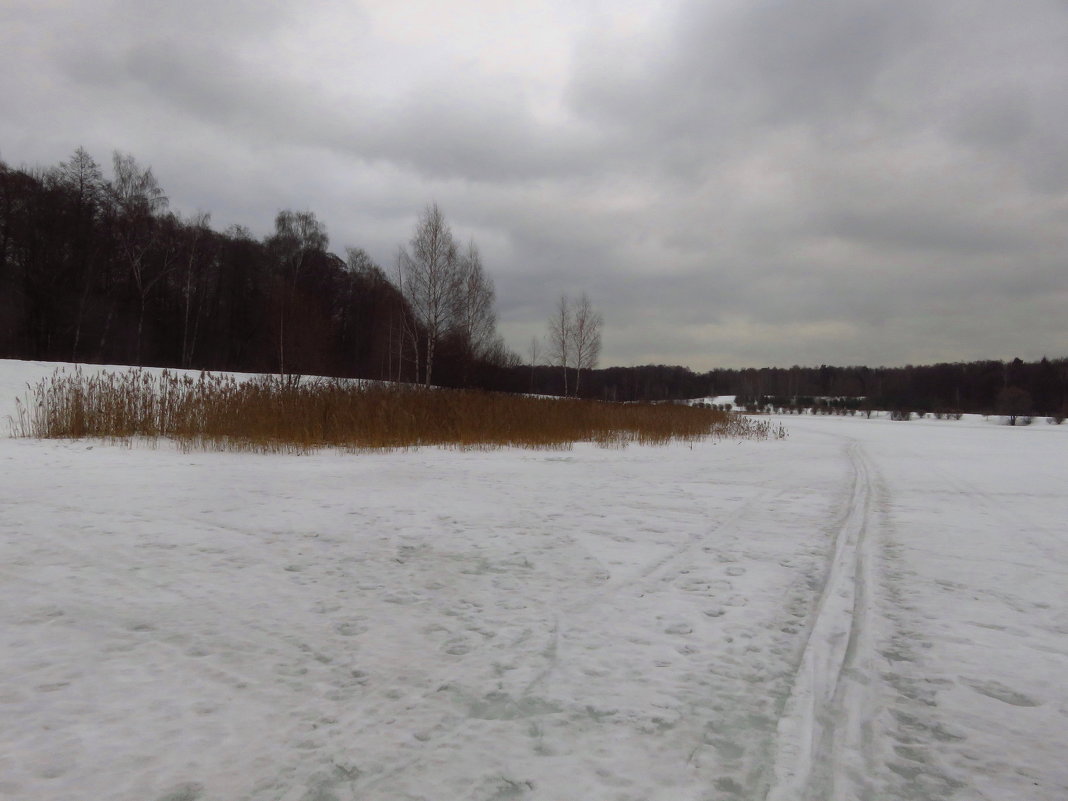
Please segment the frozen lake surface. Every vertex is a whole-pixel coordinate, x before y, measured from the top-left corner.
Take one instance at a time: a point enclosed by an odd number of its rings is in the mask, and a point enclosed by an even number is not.
[[[26,801],[375,800],[704,801],[746,799],[1065,799],[1068,786],[1068,425],[1011,428],[980,420],[895,422],[857,418],[789,417],[787,440],[608,450],[459,452],[433,449],[360,455],[263,456],[0,438],[0,795]],[[0,419],[25,381],[51,372],[52,366],[0,361]]]

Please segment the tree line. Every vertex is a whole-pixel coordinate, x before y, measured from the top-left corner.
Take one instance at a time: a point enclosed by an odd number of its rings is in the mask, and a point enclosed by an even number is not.
[[[743,403],[763,398],[774,405],[790,406],[790,401],[806,397],[838,400],[840,406],[862,410],[878,409],[901,413],[958,413],[1007,414],[1007,406],[1022,415],[1031,413],[1044,416],[1059,416],[1068,406],[1068,359],[1044,359],[1028,363],[1017,358],[1007,362],[991,360],[971,362],[885,368],[847,367],[791,368],[787,370],[741,371],[737,378],[737,394]]]
[[[215,232],[208,213],[184,216],[170,210],[168,198],[152,172],[127,154],[114,153],[110,180],[82,148],[54,168],[15,169],[0,161],[0,358],[164,366],[211,370],[292,373],[368,378],[628,401],[735,395],[742,399],[846,398],[884,409],[996,413],[1000,400],[1043,416],[1062,413],[1068,401],[1068,359],[995,361],[884,368],[826,366],[695,371],[680,366],[598,367],[603,319],[586,296],[560,298],[551,315],[546,340],[533,339],[525,359],[509,351],[498,334],[494,290],[475,242],[458,243],[440,209],[431,203],[420,216],[409,244],[398,249],[396,265],[387,273],[360,248],[346,248],[344,259],[329,250],[328,230],[312,211],[282,210],[271,233],[259,240],[241,225]]]
[[[111,179],[82,148],[55,168],[15,169],[0,161],[0,357],[44,360],[165,366],[214,370],[316,374],[469,386],[500,385],[499,373],[520,362],[497,335],[494,290],[474,242],[459,247],[438,206],[429,205],[420,218],[409,246],[400,248],[394,276],[388,274],[360,248],[347,248],[344,259],[329,250],[328,230],[312,211],[282,210],[271,233],[260,241],[239,225],[215,232],[206,213],[186,217],[170,210],[168,198],[153,173],[128,154],[114,153]]]
[[[1055,417],[1068,411],[1068,359],[1047,359],[1027,363],[1017,358],[1007,362],[994,360],[901,367],[833,366],[775,368],[717,369],[699,373],[682,366],[652,365],[636,367],[613,367],[590,371],[583,377],[583,396],[622,401],[682,399],[734,395],[737,406],[812,407],[871,409],[923,413],[949,412],[1003,414],[1007,404],[1021,413]],[[560,392],[559,368],[546,366],[512,370],[514,385],[533,392]]]

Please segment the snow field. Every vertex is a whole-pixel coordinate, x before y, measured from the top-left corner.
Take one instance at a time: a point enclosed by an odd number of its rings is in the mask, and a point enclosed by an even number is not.
[[[326,455],[289,460],[220,454],[194,456],[67,443],[5,442],[6,457],[19,462],[17,516],[4,525],[4,607],[13,617],[1,696],[19,735],[5,744],[4,782],[14,797],[63,798],[76,791],[116,798],[162,798],[179,787],[202,787],[206,798],[301,798],[312,792],[340,794],[352,782],[360,798],[486,798],[513,785],[532,797],[700,797],[711,783],[742,786],[759,773],[792,656],[789,626],[804,614],[798,567],[818,568],[819,552],[788,521],[797,489],[724,481],[724,492],[708,497],[705,454],[718,447],[608,451],[582,447],[569,454],[415,452],[370,458]],[[785,593],[798,596],[793,610],[768,630],[766,615]]]
[[[1068,797],[1068,695],[1062,678],[1068,663],[1067,433],[1056,427],[1013,429],[968,421],[903,423],[835,417],[786,417],[789,439],[610,450],[456,452],[432,449],[384,454],[269,456],[0,438],[0,797],[38,801],[98,797],[120,801],[404,799],[893,799],[1057,799]],[[24,383],[25,363],[4,363],[0,386]]]

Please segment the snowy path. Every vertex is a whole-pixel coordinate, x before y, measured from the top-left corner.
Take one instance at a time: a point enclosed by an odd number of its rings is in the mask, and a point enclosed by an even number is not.
[[[104,798],[120,801],[375,801],[384,799],[751,801],[766,799],[1062,799],[1068,796],[1068,691],[1068,536],[1068,427],[1013,431],[976,422],[926,423],[794,418],[786,441],[643,449],[466,453],[432,450],[370,455],[259,456],[0,440],[0,797],[31,801]]]
[[[967,423],[927,421],[904,426],[886,421],[804,418],[791,421],[795,438],[812,435],[849,442],[860,480],[843,534],[856,527],[856,544],[828,585],[839,602],[816,616],[814,632],[824,624],[840,648],[816,647],[821,656],[831,652],[841,671],[826,666],[820,675],[836,679],[833,701],[827,689],[795,692],[779,730],[785,746],[771,798],[1031,799],[1049,801],[1068,797],[1068,770],[1063,759],[1068,742],[1068,589],[1068,430],[1046,427],[1015,429],[979,421]],[[851,620],[848,639],[841,636],[847,618]]]
[[[852,489],[837,534],[785,711],[779,722],[779,737],[775,784],[767,796],[775,801],[794,799],[823,799],[827,801],[870,797],[869,779],[877,771],[871,749],[872,734],[869,716],[873,711],[864,689],[877,678],[873,666],[873,628],[876,624],[869,594],[873,582],[872,533],[873,480],[867,458],[859,444],[852,440],[847,449],[853,472]]]

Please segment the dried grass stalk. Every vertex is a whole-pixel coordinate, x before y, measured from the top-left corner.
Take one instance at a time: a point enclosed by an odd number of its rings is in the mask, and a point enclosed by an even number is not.
[[[430,390],[408,385],[270,376],[243,381],[217,374],[154,374],[140,370],[90,374],[78,370],[57,372],[30,388],[28,403],[21,405],[14,421],[16,435],[41,438],[172,439],[184,448],[278,452],[303,452],[324,447],[358,450],[442,446],[467,449],[513,447],[557,450],[585,440],[606,447],[624,447],[629,444],[656,445],[676,441],[691,442],[709,437],[766,438],[773,434],[768,425],[714,409],[671,404],[625,404],[566,399],[540,398],[474,391]]]

